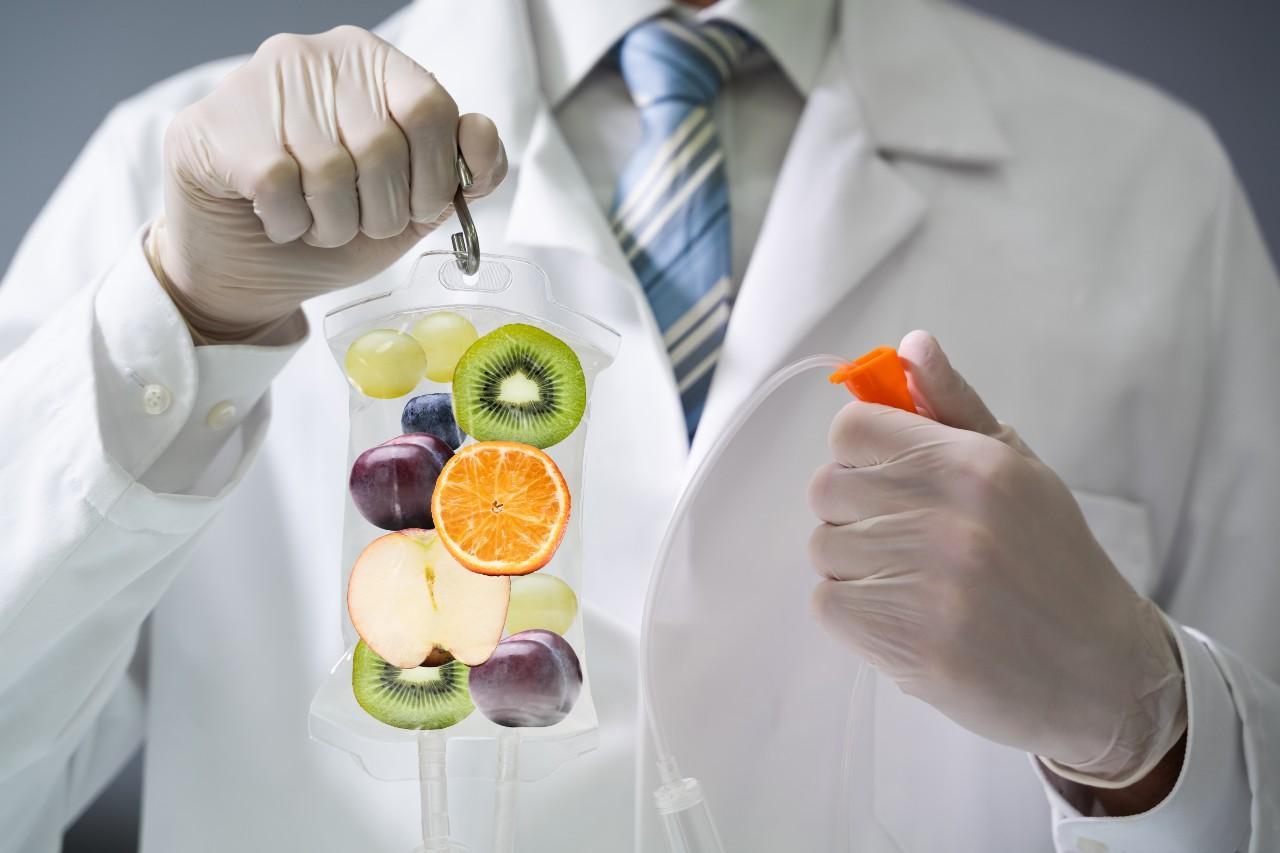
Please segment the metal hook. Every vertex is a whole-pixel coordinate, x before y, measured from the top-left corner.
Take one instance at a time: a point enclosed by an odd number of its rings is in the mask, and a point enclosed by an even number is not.
[[[452,235],[452,244],[454,251],[458,256],[457,264],[466,276],[474,275],[478,271],[480,256],[480,248],[478,234],[464,197],[464,190],[472,186],[474,182],[473,176],[460,153],[456,160],[459,182],[454,198],[455,212],[462,230]]]

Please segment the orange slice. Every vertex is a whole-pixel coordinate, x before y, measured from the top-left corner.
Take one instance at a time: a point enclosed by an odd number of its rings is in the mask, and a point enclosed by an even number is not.
[[[432,499],[432,514],[439,539],[458,562],[472,571],[488,575],[525,575],[540,569],[550,561],[564,536],[570,512],[570,493],[561,471],[547,454],[528,444],[506,441],[484,441],[460,448],[443,468],[436,481]]]

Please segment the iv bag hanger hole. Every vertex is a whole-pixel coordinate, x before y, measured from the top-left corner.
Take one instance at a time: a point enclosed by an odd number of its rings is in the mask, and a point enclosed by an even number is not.
[[[461,231],[452,234],[452,247],[457,261],[452,265],[442,266],[439,271],[439,281],[450,290],[497,292],[504,291],[510,283],[512,273],[505,265],[481,259],[478,234],[463,192],[474,184],[474,177],[460,154],[456,161],[458,176],[458,188],[453,199],[455,211]]]

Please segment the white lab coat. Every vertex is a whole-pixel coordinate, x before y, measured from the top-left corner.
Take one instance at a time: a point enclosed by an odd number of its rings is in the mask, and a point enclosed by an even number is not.
[[[964,850],[1271,850],[1280,845],[1280,569],[1280,448],[1273,435],[1280,418],[1280,287],[1232,171],[1212,133],[1192,114],[1146,87],[955,7],[924,0],[845,0],[831,53],[799,125],[739,296],[696,445],[686,454],[675,386],[645,301],[539,91],[525,15],[508,5],[420,2],[386,24],[383,34],[437,73],[462,106],[494,116],[509,147],[512,177],[475,211],[485,249],[529,256],[547,270],[562,299],[623,331],[622,351],[595,391],[586,480],[586,625],[601,747],[521,791],[521,851],[659,851],[636,687],[638,636],[653,631],[657,704],[684,771],[702,779],[729,850]],[[316,333],[273,381],[273,421],[257,391],[289,353],[195,352],[145,267],[136,233],[160,208],[160,137],[173,112],[209,91],[235,62],[195,68],[115,108],[32,228],[0,289],[0,428],[4,489],[0,504],[0,850],[45,851],[145,734],[145,851],[370,850],[405,853],[416,844],[416,786],[371,780],[342,754],[306,739],[307,703],[342,649],[341,531],[345,385]],[[780,365],[813,352],[856,353],[917,327],[932,329],[983,396],[1076,491],[1095,533],[1129,579],[1199,635],[1179,629],[1191,699],[1187,763],[1175,793],[1155,812],[1119,821],[1082,818],[1041,781],[1025,755],[974,738],[887,684],[849,699],[854,660],[818,633],[807,617],[804,481],[823,456],[825,427],[844,398],[816,375],[795,380],[754,412],[676,525],[676,549],[654,593],[652,625],[640,624],[654,556],[680,491],[752,390]],[[180,496],[148,487],[148,469],[212,446],[204,413],[224,397],[240,402],[234,438]],[[490,782],[458,779],[451,790],[455,835],[481,850],[489,843]],[[142,405],[143,385],[163,386],[170,404],[153,416]],[[365,288],[400,281],[408,259]],[[350,292],[308,306],[314,321]]]

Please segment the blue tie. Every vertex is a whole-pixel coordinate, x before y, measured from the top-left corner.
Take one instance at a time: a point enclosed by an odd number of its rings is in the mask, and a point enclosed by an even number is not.
[[[643,121],[643,141],[619,179],[612,214],[612,225],[624,253],[641,282],[663,336],[674,371],[690,439],[701,416],[729,318],[731,299],[731,257],[729,203],[722,149],[709,108],[720,87],[752,46],[744,32],[724,23],[691,24],[667,18],[653,18],[638,25],[627,33],[618,47],[618,64]]]

